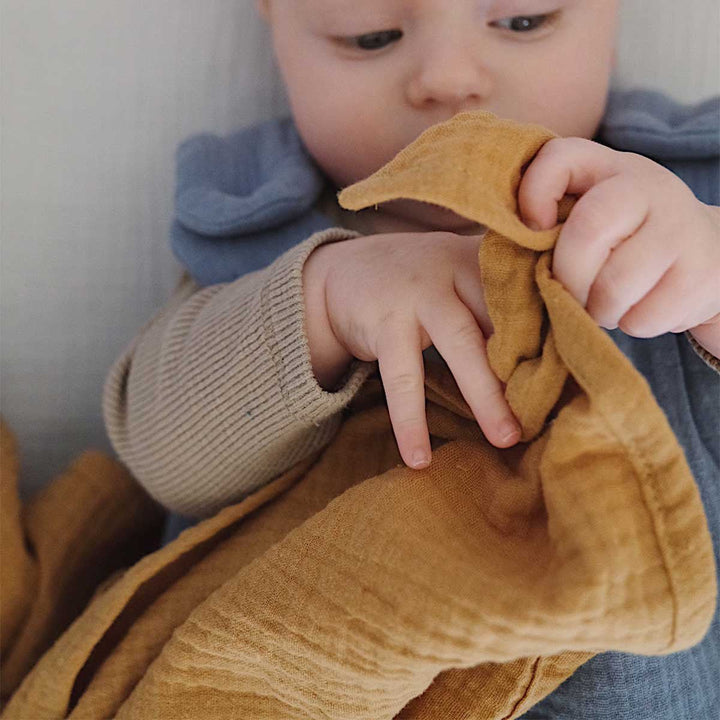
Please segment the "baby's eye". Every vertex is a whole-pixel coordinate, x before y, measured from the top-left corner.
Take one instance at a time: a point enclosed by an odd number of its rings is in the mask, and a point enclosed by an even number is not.
[[[516,16],[496,21],[490,24],[493,26],[498,26],[509,30],[516,33],[528,33],[547,25],[549,20],[556,14],[554,13],[550,14],[546,14],[529,16]]]
[[[395,30],[386,30],[363,34],[346,38],[346,42],[352,47],[363,50],[371,51],[381,49],[400,39],[403,35],[402,31],[394,29]]]

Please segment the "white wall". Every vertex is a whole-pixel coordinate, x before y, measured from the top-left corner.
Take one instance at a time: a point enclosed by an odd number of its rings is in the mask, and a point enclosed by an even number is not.
[[[684,102],[694,102],[720,93],[720,0],[621,0],[621,19],[618,46],[619,67],[616,85],[620,87],[649,87],[663,91]]]
[[[19,436],[26,490],[44,483],[81,450],[91,445],[108,448],[100,416],[100,391],[109,366],[127,342],[166,299],[179,273],[166,241],[172,206],[174,148],[189,133],[206,130],[223,133],[284,110],[285,103],[274,71],[265,28],[256,17],[250,0],[2,0],[2,123],[0,379],[1,412]],[[618,84],[654,86],[689,102],[720,92],[720,4],[715,0],[624,0]]]

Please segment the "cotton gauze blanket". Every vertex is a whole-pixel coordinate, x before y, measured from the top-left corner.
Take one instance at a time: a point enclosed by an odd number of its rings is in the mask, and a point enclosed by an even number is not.
[[[704,636],[715,610],[716,582],[711,540],[698,491],[678,444],[643,378],[550,273],[551,250],[561,227],[534,234],[517,217],[516,193],[523,168],[552,134],[541,127],[514,123],[482,113],[465,113],[430,129],[378,173],[341,193],[341,204],[354,209],[402,197],[440,204],[489,227],[479,258],[495,333],[487,345],[492,367],[507,385],[507,396],[524,429],[523,443],[506,451],[488,445],[448,371],[436,364],[426,367],[427,414],[434,450],[432,466],[419,472],[401,466],[378,377],[371,377],[351,405],[349,415],[327,450],[295,467],[249,497],[183,533],[175,542],[147,556],[98,590],[90,604],[29,673],[6,708],[4,718],[139,718],[151,720],[191,718],[494,719],[519,717],[598,651],[612,650],[662,655],[690,647]],[[72,535],[68,527],[54,527],[56,543]],[[564,199],[560,220],[566,219],[573,199]]]

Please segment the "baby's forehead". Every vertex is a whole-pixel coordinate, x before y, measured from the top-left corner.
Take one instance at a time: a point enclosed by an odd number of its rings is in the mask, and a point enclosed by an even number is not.
[[[383,10],[405,4],[407,0],[363,0],[359,2],[351,0],[282,0],[285,2],[290,2],[310,11],[324,12],[329,11],[345,12],[351,15],[360,13],[366,11],[374,11]]]
[[[462,2],[470,3],[476,11],[485,12],[492,10],[505,11],[511,14],[529,14],[533,12],[548,12],[557,8],[556,6],[569,4],[580,5],[585,4],[588,0],[517,0],[359,0],[301,0],[269,0],[275,2],[292,5],[294,9],[309,12],[337,12],[346,13],[351,16],[373,13],[386,13],[400,11],[407,13],[425,10],[431,5],[443,10],[449,3]]]
[[[485,9],[495,6],[510,6],[519,12],[530,10],[535,6],[558,4],[548,0],[362,0],[358,3],[358,0],[274,0],[272,1],[290,3],[297,6],[346,9],[350,12],[356,12],[367,8],[382,9],[391,6],[403,6],[420,8],[424,5],[435,5],[439,7],[445,6],[450,2],[466,2],[479,9]],[[587,0],[560,0],[564,2],[583,3]]]

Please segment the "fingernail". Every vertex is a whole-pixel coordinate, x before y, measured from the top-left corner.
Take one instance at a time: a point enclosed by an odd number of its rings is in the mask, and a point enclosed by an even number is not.
[[[416,451],[412,457],[412,462],[411,466],[415,469],[423,469],[430,465],[430,460],[427,455],[424,451]]]
[[[521,431],[519,426],[513,421],[507,420],[502,423],[499,430],[499,433],[503,443],[508,442],[516,437],[519,437]]]

